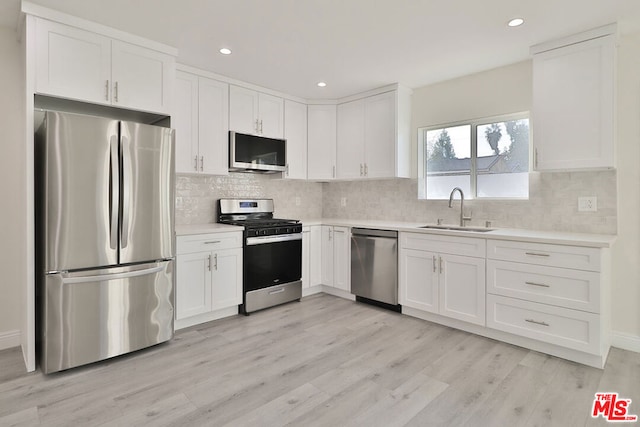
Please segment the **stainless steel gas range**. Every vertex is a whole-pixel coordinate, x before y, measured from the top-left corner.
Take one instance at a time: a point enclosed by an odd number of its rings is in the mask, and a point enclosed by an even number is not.
[[[228,224],[244,226],[243,251],[243,303],[239,310],[246,314],[269,307],[300,299],[302,295],[301,273],[302,269],[302,226],[298,220],[273,218],[274,206],[272,199],[219,199],[218,204],[218,222]]]

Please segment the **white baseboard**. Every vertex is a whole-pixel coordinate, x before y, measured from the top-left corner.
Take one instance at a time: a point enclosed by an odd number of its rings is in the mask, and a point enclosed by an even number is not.
[[[21,335],[19,330],[13,330],[15,331],[0,332],[0,350],[6,349],[14,347],[20,346],[21,342]]]
[[[626,350],[640,353],[640,336],[620,332],[612,331],[612,339],[611,346],[625,350]]]

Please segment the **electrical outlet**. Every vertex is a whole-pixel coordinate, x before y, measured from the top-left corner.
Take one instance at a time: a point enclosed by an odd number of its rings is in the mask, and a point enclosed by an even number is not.
[[[341,197],[341,205],[342,207],[346,207],[347,205],[347,198],[345,197]]]
[[[579,197],[578,200],[578,211],[581,212],[597,212],[597,197],[595,196],[592,196],[588,197]]]
[[[301,204],[301,198],[298,196],[296,196],[295,199],[295,204],[296,206],[300,206]]]

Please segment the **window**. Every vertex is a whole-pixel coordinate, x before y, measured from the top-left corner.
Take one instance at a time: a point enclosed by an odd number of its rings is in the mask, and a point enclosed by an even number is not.
[[[527,199],[529,187],[529,120],[526,113],[471,121],[465,123],[434,127],[419,128],[419,156],[420,160],[419,199],[448,199],[453,188],[459,187],[465,192],[465,198],[494,198]]]

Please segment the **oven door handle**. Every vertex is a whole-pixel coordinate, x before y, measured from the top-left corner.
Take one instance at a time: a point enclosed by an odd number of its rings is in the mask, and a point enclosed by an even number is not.
[[[294,234],[279,235],[273,236],[268,236],[250,237],[246,238],[246,245],[249,246],[264,244],[282,242],[291,241],[302,240],[302,233],[296,233]]]

